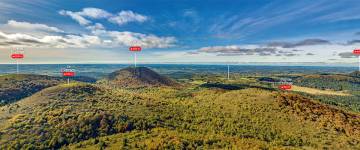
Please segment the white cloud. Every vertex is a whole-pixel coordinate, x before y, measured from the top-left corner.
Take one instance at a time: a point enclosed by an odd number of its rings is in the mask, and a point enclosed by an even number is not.
[[[102,34],[94,35],[72,35],[72,34],[61,36],[63,35],[51,35],[43,36],[39,37],[27,34],[20,33],[10,34],[5,33],[0,31],[0,47],[26,47],[59,48],[78,48],[101,47],[125,47],[137,45],[146,48],[165,48],[172,47],[177,40],[173,37],[160,37],[153,35],[149,35],[138,33],[131,32],[107,31],[103,30]]]
[[[112,31],[108,31],[102,35],[110,37],[112,40],[112,45],[134,46],[135,45],[141,46],[147,48],[166,48],[174,46],[175,41],[176,43],[176,38],[174,37],[160,37],[153,35],[149,35],[138,33],[130,32],[124,31],[126,32]]]
[[[0,40],[0,45],[1,47],[6,46],[14,45],[15,46],[19,46],[32,45],[41,43],[37,38],[26,34],[18,33],[12,34],[8,34],[1,32],[0,33],[0,37],[3,37]]]
[[[135,13],[131,11],[122,11],[120,12],[116,15],[112,17],[109,18],[109,21],[113,23],[115,23],[119,25],[121,25],[131,22],[139,22],[141,23],[146,21],[147,19],[148,21],[148,17],[145,16],[137,13]]]
[[[96,8],[85,8],[81,10],[83,11],[76,12],[64,10],[59,11],[59,14],[66,16],[69,16],[76,21],[81,25],[85,26],[91,24],[92,22],[86,18],[99,19],[107,19],[109,22],[114,23],[119,25],[123,25],[130,22],[140,22],[140,23],[144,22],[148,20],[148,17],[134,12],[129,10],[123,11],[118,12],[120,13],[114,14],[110,13],[102,9]]]
[[[300,49],[294,49],[294,47],[283,47],[280,45],[276,47],[270,46],[266,44],[254,45],[232,45],[216,46],[202,47],[194,51],[189,51],[187,55],[191,55],[201,57],[208,58],[212,60],[221,60],[248,61],[250,60],[254,62],[315,62],[340,63],[351,63],[356,62],[355,56],[352,53],[353,49],[360,46],[360,43],[350,45],[337,42],[327,42],[332,44],[325,44],[316,45],[312,44],[302,45]],[[203,55],[208,54],[208,57]]]
[[[331,44],[331,42],[327,40],[321,39],[305,39],[300,41],[294,42],[272,42],[267,45],[271,47],[276,47],[291,48],[307,46],[316,45],[326,45]]]
[[[96,19],[107,18],[111,16],[112,16],[112,14],[104,10],[96,8],[84,8],[81,12],[77,12],[79,15],[88,17]]]
[[[71,34],[59,34],[52,32],[45,35],[39,34],[36,32],[29,32],[9,33],[3,32],[0,28],[0,47],[23,47],[46,48],[83,48],[100,47],[105,48],[126,47],[136,45],[141,46],[145,48],[165,48],[172,47],[176,41],[176,37],[161,37],[154,35],[150,35],[139,33],[124,31],[125,32],[115,31],[107,31],[103,25],[99,23],[97,23],[92,26],[87,26],[87,29],[91,30],[91,34],[83,34],[79,35]],[[46,25],[41,25],[40,27],[51,30],[55,31],[55,28],[50,27]],[[26,24],[32,24],[30,23],[20,23],[21,25]],[[34,27],[38,28],[39,24]],[[56,28],[59,32],[61,30]]]
[[[20,22],[13,20],[9,20],[6,25],[7,26],[13,29],[19,29],[17,30],[21,29],[30,30],[34,30],[50,32],[65,32],[55,27],[51,27],[44,24],[34,23],[24,22]]]
[[[281,55],[279,56],[293,54],[293,51],[280,51],[279,49],[270,47],[260,47],[251,45],[245,46],[233,45],[230,45],[226,46],[219,46],[203,47],[198,50],[198,52],[209,53],[214,53],[220,56],[225,56],[244,55],[258,55],[262,56]]]
[[[338,56],[340,56],[342,58],[355,58],[359,57],[351,52],[341,52],[343,53],[339,53]]]
[[[91,26],[87,26],[86,28],[92,31],[105,30],[105,28],[102,24],[98,23],[95,23],[95,24]]]
[[[37,37],[31,35],[19,33],[11,34],[7,34],[3,32],[0,31],[0,36],[6,38],[0,39],[0,47],[30,47],[34,48],[38,47],[47,48],[85,48],[87,47],[100,45],[102,43],[99,37],[95,36],[87,35],[80,35],[82,36],[74,35],[69,35],[63,36],[53,35],[49,36]]]
[[[86,29],[90,30],[92,34],[102,39],[102,46],[109,47],[120,47],[129,46],[137,45],[141,46],[145,48],[165,48],[172,47],[176,41],[176,37],[161,37],[154,35],[150,35],[139,33],[124,31],[125,32],[115,31],[107,31],[103,25],[99,23],[92,24],[92,22],[87,18],[98,19],[106,19],[110,22],[118,25],[122,25],[126,24],[130,22],[138,22],[142,23],[148,20],[148,17],[134,12],[129,10],[121,11],[116,14],[112,14],[104,10],[97,8],[85,8],[81,10],[83,11],[75,12],[70,11],[62,10],[58,12],[62,15],[69,16],[80,24],[86,27]]]
[[[87,25],[91,23],[92,22],[88,20],[83,17],[83,16],[76,12],[62,10],[58,12],[60,13],[58,14],[60,14],[64,16],[69,16],[76,21],[81,25]]]
[[[45,48],[113,48],[133,46],[135,41],[139,46],[146,48],[166,48],[174,46],[176,41],[176,37],[162,37],[150,34],[146,34],[124,31],[109,31],[100,23],[94,23],[87,19],[106,19],[119,25],[125,24],[131,22],[144,22],[149,18],[131,11],[122,11],[116,14],[112,14],[104,10],[96,8],[85,8],[81,10],[83,11],[75,12],[64,10],[59,11],[59,14],[70,17],[90,31],[88,34],[77,34],[67,33],[58,28],[49,26],[45,24],[24,22],[14,21],[16,20],[10,20],[5,24],[0,25],[0,47],[22,47]]]

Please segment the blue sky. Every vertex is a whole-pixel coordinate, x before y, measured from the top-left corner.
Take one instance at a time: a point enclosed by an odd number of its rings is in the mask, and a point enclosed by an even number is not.
[[[188,62],[241,62],[313,62],[356,64],[357,58],[350,53],[354,49],[360,47],[360,4],[355,0],[319,0],[315,1],[311,0],[211,0],[207,1],[195,0],[155,0],[151,1],[129,0],[46,0],[1,0],[0,5],[0,50],[4,52],[0,53],[0,63],[13,63],[9,56],[11,49],[21,48],[25,50],[26,58],[23,63],[128,63],[132,61],[132,53],[128,52],[128,47],[135,44],[143,47],[143,51],[139,53],[139,61],[145,63]]]

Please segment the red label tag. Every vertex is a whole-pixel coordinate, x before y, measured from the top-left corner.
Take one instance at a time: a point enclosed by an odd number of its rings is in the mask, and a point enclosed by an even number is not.
[[[353,54],[358,55],[360,55],[360,49],[355,49],[354,51],[353,49]]]
[[[63,72],[63,76],[70,77],[71,77],[75,76],[75,72]]]
[[[11,58],[16,59],[20,59],[24,58],[24,54],[13,54],[12,53]]]
[[[141,51],[143,49],[139,46],[133,46],[128,49],[131,51]]]
[[[289,84],[281,84],[283,85],[279,85],[279,89],[283,90],[287,90],[291,89],[292,86]]]

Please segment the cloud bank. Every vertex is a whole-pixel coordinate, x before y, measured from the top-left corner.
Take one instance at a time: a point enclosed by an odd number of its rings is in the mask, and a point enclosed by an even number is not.
[[[340,56],[342,58],[354,58],[359,57],[355,55],[351,52],[341,52],[343,53],[339,53],[338,56]]]
[[[220,46],[204,47],[200,48],[197,52],[202,53],[214,53],[218,55],[216,56],[225,56],[244,55],[249,55],[268,56],[296,56],[296,54],[292,51],[279,50],[279,49],[271,47],[264,47],[246,48],[239,45],[230,45],[228,46]]]
[[[20,22],[13,20],[9,20],[6,25],[12,28],[20,29],[33,30],[43,31],[52,32],[58,32],[60,33],[65,31],[59,29],[55,27],[51,27],[47,25],[43,24],[36,23]]]
[[[268,44],[267,45],[267,46],[274,47],[291,48],[299,47],[304,46],[321,45],[331,44],[332,43],[327,40],[319,39],[306,39],[301,41],[295,42],[272,42]]]
[[[0,29],[0,47],[26,47],[49,48],[86,48],[93,47],[112,48],[137,45],[146,48],[165,48],[175,46],[176,38],[174,37],[161,37],[154,35],[150,34],[150,35],[145,34],[126,31],[107,31],[103,25],[99,23],[94,23],[96,24],[89,26],[85,27],[92,32],[89,34],[65,34],[64,31],[56,27],[53,27],[43,24],[24,22],[20,22],[13,20],[9,20],[7,24],[3,25],[8,29],[15,31],[23,31],[21,32],[15,32],[13,33],[5,32]],[[96,17],[105,17],[107,14],[98,15],[92,14],[87,11],[85,11],[89,16]]]

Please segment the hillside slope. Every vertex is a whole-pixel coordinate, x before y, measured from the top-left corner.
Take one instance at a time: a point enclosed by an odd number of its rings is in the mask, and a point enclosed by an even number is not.
[[[21,74],[17,75],[13,74],[14,75],[6,75],[0,76],[0,103],[2,100],[2,103],[7,103],[21,99],[41,90],[48,87],[56,85],[62,82],[62,79],[58,77],[52,77],[43,75],[39,75]]]
[[[48,88],[10,106],[13,106],[11,116],[6,119],[5,124],[0,131],[0,149],[12,148],[17,149],[24,148],[37,149],[66,148],[75,149],[112,148],[135,149],[193,149],[197,148],[208,149],[232,149],[240,147],[248,149],[294,148],[299,149],[353,149],[360,148],[360,137],[359,130],[360,114],[350,113],[312,101],[296,94],[291,95],[285,93],[252,88],[237,90],[224,90],[203,88],[180,90],[164,87],[145,88],[140,90],[118,89],[112,89],[97,85],[75,83],[70,85],[61,85]],[[0,111],[9,111],[9,106],[0,107]]]
[[[350,76],[360,78],[360,71],[357,71],[353,72],[349,74]]]
[[[349,74],[321,74],[305,75],[297,77],[294,81],[294,84],[298,86],[305,87],[314,88],[320,90],[330,91],[333,93],[330,95],[323,95],[313,94],[306,91],[304,95],[305,95],[314,99],[322,102],[328,104],[339,106],[346,109],[355,111],[360,112],[360,78],[356,77],[357,72]],[[338,95],[340,94],[335,95],[334,93],[344,93],[348,95]],[[302,92],[304,91],[299,91]]]
[[[22,74],[7,74],[9,75],[4,75],[0,76],[0,105],[13,102],[29,96],[43,89],[60,84],[66,82],[66,79],[62,77],[56,77],[44,75]],[[73,80],[85,82],[89,82],[92,83],[97,81],[95,79],[88,77],[78,76],[71,79]]]

